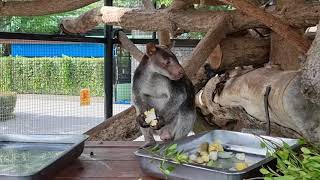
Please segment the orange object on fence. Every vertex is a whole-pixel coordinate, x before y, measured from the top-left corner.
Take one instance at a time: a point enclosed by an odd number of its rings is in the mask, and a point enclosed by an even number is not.
[[[81,89],[80,94],[80,105],[83,106],[90,105],[91,100],[90,97],[90,89],[86,88],[85,89]]]

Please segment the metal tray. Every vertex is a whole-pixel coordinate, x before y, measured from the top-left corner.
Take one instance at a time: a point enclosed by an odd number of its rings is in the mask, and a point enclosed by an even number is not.
[[[239,180],[256,177],[259,175],[259,170],[262,165],[266,165],[272,163],[273,157],[266,157],[267,150],[260,147],[262,137],[282,145],[284,141],[293,148],[297,147],[298,141],[297,139],[279,138],[275,137],[263,136],[259,137],[251,134],[230,131],[220,130],[214,130],[206,133],[187,137],[172,143],[178,144],[178,150],[189,154],[194,153],[203,142],[212,142],[217,140],[221,142],[221,143],[227,151],[242,152],[246,154],[246,162],[249,163],[249,167],[241,171],[234,171],[217,168],[212,168],[200,165],[190,164],[182,164],[180,165],[172,161],[167,161],[167,163],[175,167],[175,169],[168,177],[168,179],[190,179],[205,180],[209,179],[214,180]],[[139,162],[141,168],[143,172],[154,177],[165,178],[159,169],[160,162],[164,159],[149,153],[143,149],[139,149],[135,154]],[[160,146],[162,149],[168,146],[168,143]]]
[[[53,174],[65,166],[71,161],[79,157],[83,151],[84,147],[84,141],[89,137],[86,135],[26,135],[6,134],[2,134],[0,137],[0,180],[47,180],[51,179]]]

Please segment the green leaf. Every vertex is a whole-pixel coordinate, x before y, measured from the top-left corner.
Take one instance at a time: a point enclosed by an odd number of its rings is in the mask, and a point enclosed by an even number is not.
[[[170,174],[174,171],[175,167],[173,166],[169,166],[165,169],[163,170],[165,171],[163,171],[165,175],[169,175]]]
[[[272,174],[265,168],[261,168],[260,171],[263,175]]]
[[[291,176],[282,176],[278,177],[274,177],[274,180],[295,180],[295,177]]]
[[[304,154],[311,154],[312,153],[308,148],[304,147],[302,147],[301,150]]]
[[[304,139],[299,139],[298,142],[299,145],[305,145],[306,144],[306,140]]]
[[[166,149],[169,151],[176,151],[177,147],[177,144],[173,144],[171,145]]]

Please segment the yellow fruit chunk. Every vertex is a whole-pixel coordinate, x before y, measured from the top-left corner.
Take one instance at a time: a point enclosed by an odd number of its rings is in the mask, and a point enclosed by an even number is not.
[[[155,109],[153,108],[148,111],[145,111],[144,113],[146,117],[145,120],[146,123],[151,125],[152,126],[156,126],[157,122],[156,118]]]
[[[209,160],[209,155],[203,155],[205,156],[201,156],[202,160],[205,162],[209,162],[210,158]]]
[[[201,157],[197,157],[196,162],[196,163],[200,164],[204,163],[203,159]]]
[[[209,148],[209,152],[215,151],[219,152],[223,152],[224,151],[223,146],[219,143],[212,143],[211,145],[210,143],[208,150]]]
[[[157,125],[158,121],[157,120],[153,120],[150,122],[150,126],[154,126],[153,127]]]
[[[246,169],[248,166],[247,164],[243,162],[238,162],[240,163],[235,163],[235,169],[239,171]]]

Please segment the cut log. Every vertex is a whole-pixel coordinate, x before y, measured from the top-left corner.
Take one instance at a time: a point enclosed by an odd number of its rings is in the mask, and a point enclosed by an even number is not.
[[[296,30],[289,26],[286,22],[282,21],[278,18],[274,17],[273,15],[268,13],[256,6],[252,4],[245,0],[220,0],[223,2],[231,4],[239,10],[248,15],[255,18],[271,29],[289,42],[296,46],[299,51],[303,53],[307,52],[310,46],[310,42],[303,38],[302,34],[298,33]]]
[[[264,27],[264,25],[253,18],[243,14],[243,13],[236,11],[225,12],[209,11],[185,10],[173,10],[167,9],[152,11],[145,11],[136,9],[112,7],[105,6],[103,7],[94,9],[84,14],[77,18],[71,19],[66,19],[61,22],[61,24],[67,32],[74,33],[81,33],[86,32],[98,25],[98,24],[103,23],[110,25],[120,26],[127,29],[137,29],[145,31],[150,31],[167,30],[170,32],[174,32],[178,30],[181,32],[207,32],[214,25],[213,23],[217,16],[228,15],[228,21],[230,21],[230,33],[251,28]],[[272,13],[282,20],[289,23],[292,26],[302,28],[313,26],[317,24],[320,18],[320,4],[314,4],[310,5],[299,6],[281,15],[277,15],[277,11]]]
[[[212,53],[208,58],[208,62],[214,70],[229,70],[239,66],[247,66],[251,65],[256,66],[260,66],[268,62],[269,60],[270,38],[260,38],[240,37],[238,38],[227,38],[220,43],[221,52],[217,51]],[[218,54],[221,53],[221,55]]]
[[[207,33],[203,39],[201,40],[193,51],[190,59],[186,61],[186,63],[184,67],[186,73],[192,81],[196,80],[194,78],[200,68],[204,63],[212,52],[220,42],[223,38],[224,39],[229,30],[228,27],[225,16],[218,16],[215,20],[214,24],[215,26],[208,32]]]
[[[0,16],[39,16],[65,12],[75,10],[93,3],[100,1],[98,0],[36,0],[32,1],[1,1],[0,4]]]
[[[312,103],[308,100],[304,98],[300,90],[301,86],[301,73],[298,71],[283,71],[273,68],[265,67],[260,69],[252,70],[248,69],[244,70],[237,69],[229,72],[230,78],[225,82],[222,93],[220,95],[216,93],[216,86],[220,81],[219,76],[211,79],[204,89],[203,95],[201,97],[204,104],[212,115],[220,117],[216,124],[222,126],[232,120],[242,121],[242,118],[236,117],[229,108],[241,108],[250,116],[254,117],[257,121],[266,124],[266,119],[264,105],[264,98],[265,88],[270,85],[271,87],[271,91],[269,97],[269,106],[271,123],[280,127],[288,129],[297,135],[301,134],[304,137],[311,141],[320,141],[320,125],[318,119],[320,115],[320,106]]]
[[[306,61],[303,65],[302,72],[302,82],[301,90],[306,98],[310,99],[313,102],[319,105],[320,105],[320,53],[320,25],[318,25],[317,28],[317,33],[312,45],[309,51],[308,52]]]

